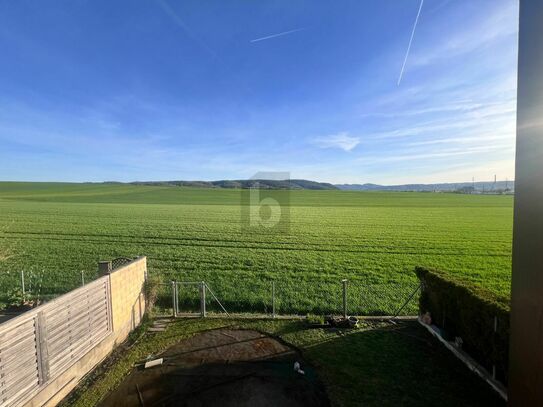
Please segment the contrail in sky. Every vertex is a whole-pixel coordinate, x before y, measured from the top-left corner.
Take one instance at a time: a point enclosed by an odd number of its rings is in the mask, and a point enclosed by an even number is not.
[[[414,24],[411,35],[406,53],[404,60],[399,77],[397,84],[399,86],[402,79],[403,74],[405,67],[409,54],[412,43],[419,18],[423,4],[424,0],[421,0],[417,15]]]
[[[157,2],[162,9],[170,16],[176,25],[183,29],[187,36],[203,48],[216,59],[220,59],[215,51],[212,49],[203,41],[193,33],[191,29],[187,26],[181,18],[170,6],[165,0],[157,0]]]
[[[279,33],[263,37],[251,40],[250,42],[252,43],[261,41],[277,37],[289,34],[300,31],[305,30],[305,28],[299,28],[297,29],[296,29]]]

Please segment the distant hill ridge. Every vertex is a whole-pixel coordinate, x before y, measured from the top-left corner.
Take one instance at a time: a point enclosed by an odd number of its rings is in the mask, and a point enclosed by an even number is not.
[[[426,192],[441,191],[445,192],[450,191],[457,191],[471,188],[475,188],[476,191],[509,190],[514,190],[514,181],[497,181],[495,184],[492,180],[488,182],[471,182],[449,183],[423,184],[384,185],[373,184],[369,183],[363,184],[336,184],[337,189],[344,190],[371,191],[411,191]]]
[[[138,181],[127,183],[131,185],[166,186],[209,188],[244,189],[255,187],[266,189],[280,189],[333,190],[358,191],[387,191],[410,192],[452,192],[474,190],[478,192],[505,191],[514,191],[515,181],[479,182],[440,183],[430,184],[413,184],[391,185],[382,185],[370,183],[360,184],[335,184],[319,182],[301,179],[281,180],[250,179],[248,180],[228,180],[206,181]],[[121,182],[111,181],[104,184],[124,184]]]
[[[208,181],[151,181],[147,182],[143,181],[132,182],[131,185],[174,186],[192,187],[213,188],[232,188],[245,189],[253,187],[257,187],[263,189],[297,189],[320,190],[336,190],[338,188],[332,184],[299,179],[283,180],[230,180]]]

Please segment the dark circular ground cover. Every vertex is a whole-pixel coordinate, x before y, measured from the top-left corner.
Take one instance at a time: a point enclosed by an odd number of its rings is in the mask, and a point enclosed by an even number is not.
[[[264,406],[329,406],[328,398],[313,369],[304,362],[297,351],[270,337],[251,330],[219,329],[205,332],[180,342],[158,356],[164,359],[163,365],[147,369],[136,367],[117,389],[108,395],[101,405],[105,407],[130,406],[219,406],[223,407]],[[296,361],[300,362],[305,375],[295,372],[293,366]]]

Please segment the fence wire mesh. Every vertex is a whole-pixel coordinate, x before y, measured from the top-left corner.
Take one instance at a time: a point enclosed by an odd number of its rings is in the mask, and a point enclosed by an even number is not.
[[[172,272],[161,276],[162,282],[158,290],[157,308],[167,312],[172,312],[173,294],[172,281],[178,282],[176,293],[179,313],[199,313],[201,306],[199,283],[204,280],[207,285],[206,308],[207,312],[222,312],[222,308],[213,297],[212,292],[228,312],[277,315],[336,314],[343,314],[343,287],[341,279],[300,279],[290,278],[280,279],[258,278],[251,276],[231,276],[203,275],[201,279],[193,279],[184,274]],[[48,301],[71,290],[98,278],[98,271],[82,270],[60,273],[56,270],[38,269],[27,269],[23,271],[0,271],[0,303],[5,307],[15,303],[34,305]],[[346,286],[346,297],[347,313],[351,315],[395,315],[418,287],[418,281],[366,283],[362,281],[350,280]],[[399,315],[416,315],[418,311],[418,295],[414,295],[401,311]]]
[[[24,304],[35,305],[46,302],[94,280],[99,276],[97,271],[80,270],[61,273],[57,270],[40,268],[30,268],[22,270],[0,270],[0,307],[7,307]]]
[[[205,308],[207,312],[222,313],[222,306],[230,313],[272,314],[281,315],[329,314],[340,315],[345,312],[350,315],[390,316],[395,315],[416,315],[418,311],[418,298],[417,291],[419,284],[415,281],[400,283],[365,284],[360,282],[347,282],[345,288],[345,307],[342,281],[281,281],[240,278],[240,279],[193,281],[176,281],[175,289],[170,280],[161,285],[157,304],[164,312],[172,312],[175,300],[178,313],[201,313],[202,297],[200,284],[206,283]]]

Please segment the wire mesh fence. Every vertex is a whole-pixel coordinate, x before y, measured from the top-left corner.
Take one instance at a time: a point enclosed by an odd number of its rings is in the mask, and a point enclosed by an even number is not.
[[[30,268],[22,270],[0,270],[0,308],[26,304],[31,306],[46,302],[94,280],[98,277],[98,271],[93,271],[83,270],[60,273],[56,270],[40,268]]]
[[[200,313],[202,301],[200,283],[205,280],[205,303],[207,312],[223,312],[223,308],[232,313],[244,313],[277,315],[334,314],[344,314],[343,283],[341,279],[302,279],[290,278],[280,279],[260,278],[252,276],[207,276],[202,280],[183,278],[176,278],[176,273],[171,273],[160,283],[156,307],[164,312],[173,312],[173,304],[176,303],[180,313]],[[27,269],[19,271],[0,271],[0,305],[7,308],[12,304],[36,305],[50,300],[97,278],[99,274],[97,270],[90,271],[86,270],[60,273],[56,270],[38,269]],[[353,280],[345,282],[345,304],[348,315],[416,315],[418,311],[417,295],[412,295],[418,286],[418,281],[368,283]],[[173,289],[172,281],[176,281],[177,285]]]
[[[308,281],[249,279],[239,279],[195,281],[169,281],[161,284],[157,306],[166,312],[189,313],[202,313],[202,303],[205,303],[205,312],[219,313],[223,312],[278,315],[333,314],[364,315],[373,316],[416,315],[418,311],[418,282],[367,284],[345,281]],[[202,285],[206,288],[202,294]]]

